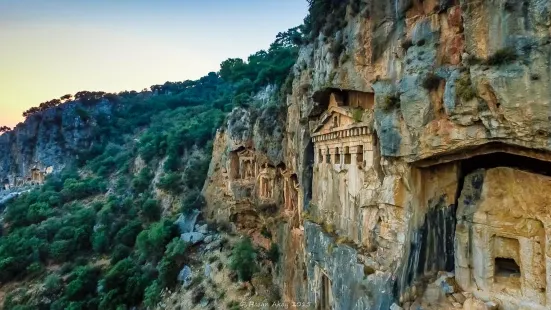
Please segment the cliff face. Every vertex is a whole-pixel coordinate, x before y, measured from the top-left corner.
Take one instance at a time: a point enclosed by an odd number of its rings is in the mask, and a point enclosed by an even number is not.
[[[293,91],[286,101],[287,111],[281,157],[270,156],[251,141],[270,141],[257,133],[259,124],[250,123],[247,138],[236,139],[229,130],[219,133],[211,166],[211,178],[205,189],[209,207],[239,225],[254,223],[251,233],[266,223],[274,223],[272,238],[258,243],[278,242],[282,255],[278,280],[286,302],[309,302],[325,309],[419,309],[546,309],[551,303],[550,269],[551,260],[548,201],[542,192],[549,176],[551,72],[551,2],[543,0],[509,1],[437,1],[363,1],[357,14],[347,8],[346,26],[331,37],[320,36],[302,49],[294,71]],[[262,197],[269,197],[275,212],[261,216]],[[231,216],[240,210],[252,217]],[[269,175],[267,193],[263,175]],[[247,120],[247,112],[242,110],[241,120]],[[249,173],[247,161],[256,167]],[[262,172],[265,162],[271,170]]]
[[[20,185],[33,176],[31,170],[36,167],[42,171],[50,173],[59,171],[68,164],[74,162],[78,152],[89,149],[94,143],[94,130],[98,121],[108,120],[115,108],[109,101],[104,100],[90,108],[78,102],[74,102],[33,114],[11,131],[0,136],[0,180],[12,186]]]

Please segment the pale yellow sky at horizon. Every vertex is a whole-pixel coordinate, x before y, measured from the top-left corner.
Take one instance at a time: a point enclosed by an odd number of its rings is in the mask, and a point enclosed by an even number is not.
[[[286,21],[276,21],[266,17],[253,15],[249,21],[238,19],[241,23],[232,25],[219,19],[217,24],[194,15],[189,18],[175,14],[169,16],[157,15],[154,20],[147,20],[138,15],[125,16],[124,20],[113,19],[109,22],[62,20],[34,21],[13,19],[3,23],[1,11],[7,0],[0,0],[0,125],[12,127],[23,120],[22,112],[45,101],[84,90],[114,92],[129,90],[138,90],[169,81],[182,81],[188,79],[196,79],[218,69],[221,62],[230,57],[244,58],[260,49],[267,48],[278,32],[300,24],[305,11],[300,10]],[[288,8],[304,0],[286,0]],[[254,27],[262,19],[266,20],[265,27]],[[282,10],[289,9],[281,5]]]

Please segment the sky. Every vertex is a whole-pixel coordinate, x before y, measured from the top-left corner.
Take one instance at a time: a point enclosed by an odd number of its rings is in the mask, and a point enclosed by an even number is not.
[[[12,127],[23,120],[22,112],[45,101],[83,90],[114,92],[126,90],[138,90],[169,81],[180,81],[199,78],[212,71],[218,71],[220,63],[227,58],[244,58],[260,49],[267,49],[278,33],[301,24],[307,12],[307,0],[87,0],[0,0],[0,125]]]

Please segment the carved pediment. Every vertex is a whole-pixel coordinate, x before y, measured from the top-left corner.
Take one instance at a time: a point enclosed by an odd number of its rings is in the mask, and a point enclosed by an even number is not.
[[[238,153],[239,158],[253,158],[255,154],[254,151],[253,151],[249,149],[246,149],[239,152]]]
[[[331,131],[333,129],[345,125],[354,123],[352,112],[348,108],[344,107],[332,106],[326,112],[322,114],[317,125],[314,130],[314,133]]]

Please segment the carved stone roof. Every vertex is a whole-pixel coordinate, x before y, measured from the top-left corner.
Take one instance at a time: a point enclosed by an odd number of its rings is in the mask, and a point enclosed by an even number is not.
[[[352,119],[353,117],[351,109],[348,107],[344,107],[332,106],[325,112],[320,116],[319,120],[314,129],[314,132],[318,132],[327,122],[331,120],[333,115],[338,114],[342,115],[348,118]]]
[[[254,157],[255,154],[253,150],[247,149],[238,152],[238,156],[241,158]]]

